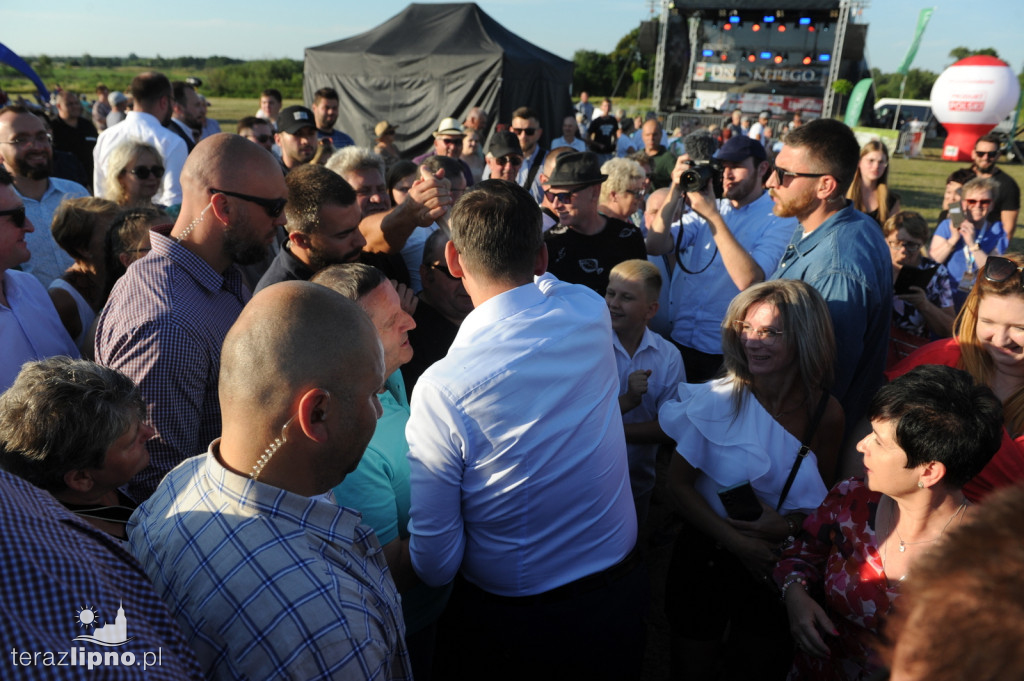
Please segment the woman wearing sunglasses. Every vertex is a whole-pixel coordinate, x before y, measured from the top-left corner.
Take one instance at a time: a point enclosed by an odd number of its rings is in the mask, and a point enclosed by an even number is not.
[[[820,506],[834,477],[836,457],[844,427],[843,409],[828,392],[836,359],[830,314],[820,294],[803,281],[780,279],[753,285],[733,298],[721,326],[725,376],[704,384],[680,384],[678,400],[664,404],[659,412],[659,425],[677,444],[669,469],[669,491],[685,523],[676,541],[666,583],[666,615],[671,625],[673,676],[677,678],[784,679],[792,658],[786,615],[770,577],[783,543],[797,532],[806,514]]]
[[[955,280],[961,282],[961,288],[969,288],[977,272],[984,267],[988,257],[993,254],[1002,254],[1008,246],[1008,238],[1000,222],[987,222],[986,218],[998,189],[994,179],[977,177],[964,184],[961,191],[962,222],[955,224],[949,219],[942,222],[936,230],[930,245],[929,254],[932,259],[944,265]]]
[[[1024,479],[1024,280],[1021,275],[1024,265],[1024,255],[989,256],[954,324],[954,337],[933,342],[919,349],[885,374],[891,380],[920,365],[937,364],[959,368],[968,372],[976,382],[990,387],[1003,404],[1005,427],[1001,447],[984,470],[964,486],[964,494],[972,501],[978,501],[994,489],[1010,485]]]
[[[152,200],[160,188],[165,168],[161,153],[151,145],[140,141],[130,140],[119,145],[108,155],[103,197],[113,201],[122,207],[147,206],[153,205]]]

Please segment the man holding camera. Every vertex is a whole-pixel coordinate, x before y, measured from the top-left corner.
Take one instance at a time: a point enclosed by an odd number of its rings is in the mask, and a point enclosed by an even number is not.
[[[704,382],[714,377],[722,363],[720,326],[730,301],[742,290],[765,279],[776,267],[797,224],[796,219],[776,217],[772,212],[773,204],[761,181],[769,167],[763,145],[748,137],[732,137],[715,153],[714,140],[705,130],[688,135],[685,141],[686,154],[679,157],[673,170],[670,194],[646,239],[649,255],[672,253],[682,275],[673,279],[673,299],[688,301],[676,309],[670,336],[682,353],[688,382]],[[670,226],[666,220],[685,197],[691,209],[677,225]],[[714,174],[721,174],[722,197],[716,200]]]

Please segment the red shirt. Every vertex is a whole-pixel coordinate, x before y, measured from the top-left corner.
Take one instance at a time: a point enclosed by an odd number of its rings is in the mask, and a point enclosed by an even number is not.
[[[1002,445],[984,469],[963,487],[964,494],[971,502],[977,502],[996,489],[1011,485],[1024,479],[1024,435],[1014,440],[1004,428]],[[885,373],[890,381],[906,373],[917,366],[931,364],[960,368],[961,351],[955,338],[949,338],[930,343],[918,349]]]

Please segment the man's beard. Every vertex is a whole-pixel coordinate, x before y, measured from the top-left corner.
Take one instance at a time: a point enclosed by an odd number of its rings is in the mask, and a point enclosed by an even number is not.
[[[331,265],[357,262],[362,249],[351,251],[341,258],[335,258],[327,255],[320,249],[311,247],[309,254],[309,266],[315,273]]]
[[[31,180],[40,180],[49,178],[52,174],[52,157],[46,156],[44,165],[30,165],[26,159],[22,158],[15,160],[15,168],[18,175],[25,177]]]
[[[794,197],[788,200],[783,200],[773,193],[772,197],[774,201],[773,211],[776,216],[784,218],[795,217],[799,218],[802,215],[806,214],[808,210],[816,202],[816,197],[811,193],[804,195]]]
[[[232,262],[242,265],[252,265],[260,262],[269,255],[266,244],[253,240],[242,235],[236,226],[230,225],[225,230],[223,246],[225,252]]]

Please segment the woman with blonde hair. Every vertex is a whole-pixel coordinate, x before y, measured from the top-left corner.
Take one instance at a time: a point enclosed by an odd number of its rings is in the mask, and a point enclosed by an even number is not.
[[[642,224],[642,218],[636,221],[634,217],[642,207],[645,196],[645,182],[648,176],[641,165],[635,161],[627,158],[613,158],[602,165],[601,172],[608,175],[608,179],[602,184],[599,201],[599,212],[603,215],[634,224]]]
[[[822,503],[833,480],[844,423],[842,408],[829,392],[835,361],[834,334],[828,309],[820,294],[803,281],[779,279],[752,285],[734,298],[721,325],[725,376],[704,384],[680,384],[678,400],[664,404],[659,412],[660,427],[678,444],[669,468],[669,491],[686,524],[675,543],[666,589],[666,613],[672,628],[673,675],[681,678],[776,679],[784,677],[792,659],[786,616],[769,581],[781,544],[798,531],[804,517]]]
[[[113,201],[121,207],[153,205],[152,200],[159,190],[165,169],[163,159],[159,151],[152,145],[136,140],[129,140],[113,148],[107,160],[105,185],[102,189],[103,198]]]
[[[852,182],[846,197],[851,199],[856,209],[868,215],[881,225],[885,223],[889,216],[900,210],[898,195],[890,190],[887,184],[889,159],[888,150],[879,140],[871,140],[861,148],[859,162]]]
[[[933,342],[919,349],[886,373],[891,380],[920,365],[937,364],[963,369],[970,374],[976,383],[990,387],[1003,405],[1006,431],[1003,436],[1002,446],[985,468],[964,487],[964,492],[970,501],[978,501],[994,489],[1011,485],[1024,479],[1024,281],[1021,274],[1024,269],[1024,254],[1008,254],[988,258],[954,324],[954,337]]]

